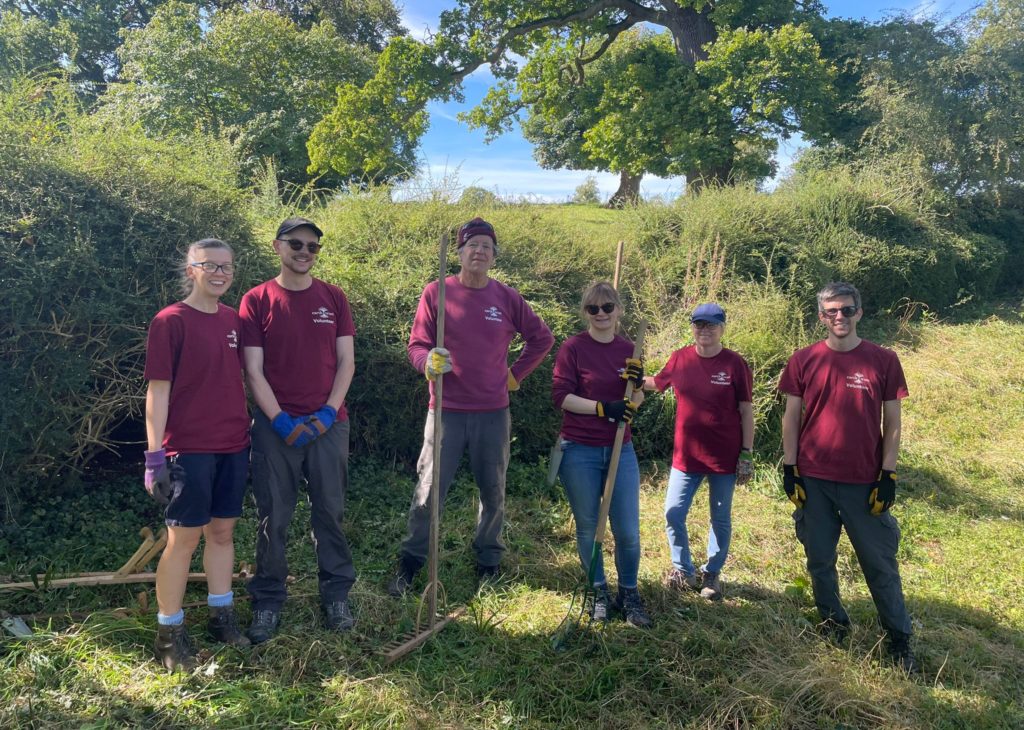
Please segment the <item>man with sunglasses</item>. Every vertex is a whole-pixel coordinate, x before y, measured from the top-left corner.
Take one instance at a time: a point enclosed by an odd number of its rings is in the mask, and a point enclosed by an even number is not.
[[[797,537],[804,547],[815,600],[821,620],[820,632],[840,644],[849,636],[850,619],[840,600],[836,563],[839,534],[844,527],[855,551],[888,638],[888,653],[897,666],[910,673],[918,670],[910,645],[911,621],[906,608],[896,556],[901,531],[889,510],[895,500],[896,469],[901,427],[900,400],[908,396],[906,381],[897,354],[857,336],[857,324],[863,316],[859,291],[852,284],[837,282],[826,285],[817,295],[819,321],[828,329],[826,339],[794,353],[781,376],[779,390],[787,396],[783,423],[783,487],[795,507],[794,518]]]
[[[496,577],[505,546],[501,536],[504,519],[505,481],[510,451],[509,391],[517,390],[523,379],[537,367],[555,342],[550,330],[515,289],[488,277],[499,251],[494,227],[478,217],[461,226],[457,238],[460,272],[445,279],[445,348],[436,348],[438,282],[427,284],[419,302],[408,345],[409,360],[431,383],[430,410],[435,407],[433,380],[444,373],[440,478],[440,500],[442,505],[463,454],[468,451],[471,469],[481,495],[474,546],[480,579]],[[427,558],[430,519],[429,500],[433,469],[433,418],[428,414],[418,469],[419,476],[408,518],[408,534],[401,546],[399,570],[387,587],[390,594],[398,597],[407,591]],[[522,337],[525,345],[518,359],[508,368],[508,349],[516,334]]]
[[[265,642],[276,633],[286,596],[287,560],[287,531],[295,508],[300,480],[305,479],[312,510],[311,522],[318,565],[319,588],[325,627],[335,631],[348,631],[355,624],[347,597],[355,578],[351,552],[342,529],[349,443],[349,425],[344,403],[354,372],[354,325],[345,293],[338,287],[315,278],[310,273],[321,247],[322,230],[307,218],[293,217],[281,222],[272,245],[281,262],[279,275],[247,292],[241,302],[247,380],[258,409],[254,415],[252,431],[252,482],[258,513],[256,572],[247,589],[252,597],[253,620],[247,633],[253,643]]]

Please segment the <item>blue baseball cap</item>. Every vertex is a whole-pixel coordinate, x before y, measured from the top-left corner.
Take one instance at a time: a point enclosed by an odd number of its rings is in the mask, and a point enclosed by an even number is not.
[[[691,316],[690,322],[704,321],[724,325],[726,321],[726,316],[724,311],[717,303],[705,303],[696,307]]]

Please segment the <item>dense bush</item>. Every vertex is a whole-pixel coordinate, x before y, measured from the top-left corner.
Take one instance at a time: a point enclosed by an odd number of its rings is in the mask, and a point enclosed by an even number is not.
[[[0,375],[0,463],[3,467],[2,495],[10,499],[17,485],[28,489],[68,465],[84,463],[100,450],[111,448],[110,431],[125,418],[141,416],[144,336],[147,323],[159,308],[178,298],[173,270],[186,244],[201,237],[217,236],[233,244],[244,262],[253,245],[240,191],[234,189],[234,165],[220,146],[204,138],[187,145],[149,141],[131,130],[100,127],[78,114],[66,90],[57,83],[49,87],[32,84],[14,88],[0,99],[0,248],[0,356],[4,362]],[[266,273],[245,265],[233,293],[236,298],[247,282]]]
[[[806,305],[811,305],[815,291],[828,280],[847,280],[857,285],[864,295],[866,311],[890,310],[906,300],[918,301],[940,310],[968,296],[986,298],[993,292],[1006,254],[1005,243],[994,235],[974,232],[951,215],[954,204],[932,188],[922,170],[893,163],[890,167],[810,169],[790,179],[769,196],[745,186],[727,188],[690,198],[671,208],[642,207],[635,210],[637,241],[651,260],[651,270],[659,275],[648,279],[648,300],[670,304],[681,296],[687,270],[705,262],[712,250],[721,255],[728,278],[777,282]]]

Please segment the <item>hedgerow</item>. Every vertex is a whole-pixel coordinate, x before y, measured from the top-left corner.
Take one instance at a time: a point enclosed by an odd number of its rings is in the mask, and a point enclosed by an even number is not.
[[[188,242],[213,235],[232,243],[244,261],[256,262],[242,193],[235,187],[233,162],[222,146],[208,139],[172,143],[149,140],[132,130],[102,127],[78,112],[73,98],[59,81],[16,84],[0,100],[0,238],[0,353],[4,366],[0,372],[0,437],[1,495],[9,502],[20,488],[35,488],[53,478],[67,479],[71,467],[80,466],[102,450],[114,448],[110,432],[125,419],[141,417],[145,326],[158,309],[177,298],[174,267]],[[250,281],[264,274],[250,264],[239,277],[234,296]]]

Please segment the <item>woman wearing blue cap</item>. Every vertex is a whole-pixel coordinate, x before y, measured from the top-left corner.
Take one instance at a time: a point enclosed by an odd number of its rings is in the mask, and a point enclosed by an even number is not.
[[[674,389],[677,404],[675,424],[673,457],[665,505],[666,529],[673,566],[665,577],[665,585],[670,588],[698,590],[708,600],[719,600],[722,596],[720,573],[727,557],[731,536],[731,505],[735,485],[746,483],[752,476],[752,448],[754,429],[752,402],[752,375],[750,367],[739,354],[722,346],[721,340],[726,320],[725,311],[716,303],[706,303],[697,307],[691,315],[691,326],[695,344],[675,350],[660,373],[644,384],[647,388],[663,391],[670,386]],[[686,520],[695,493],[706,477],[710,492],[710,526],[706,561],[699,577],[691,559]]]

